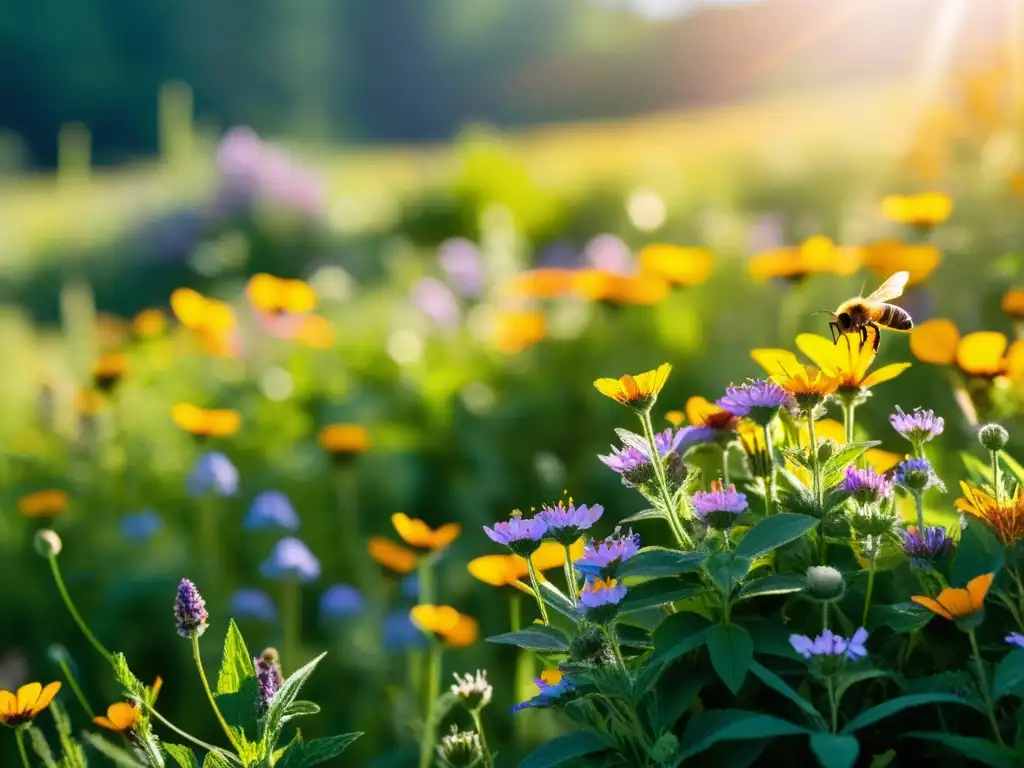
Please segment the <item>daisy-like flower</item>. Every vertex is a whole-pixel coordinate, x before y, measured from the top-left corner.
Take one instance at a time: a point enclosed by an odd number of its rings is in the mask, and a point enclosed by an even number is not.
[[[949,620],[959,621],[968,620],[968,626],[975,621],[980,621],[980,614],[984,607],[984,601],[994,579],[994,573],[987,573],[970,580],[965,588],[944,588],[936,598],[915,595],[910,599],[940,616]]]
[[[641,537],[630,530],[627,534],[622,534],[620,526],[616,528],[612,535],[604,539],[588,542],[584,547],[583,557],[575,561],[574,566],[580,572],[588,576],[609,578],[613,577],[618,566],[632,558],[639,550]]]
[[[420,630],[431,635],[453,647],[465,647],[473,644],[479,636],[479,626],[476,620],[461,613],[451,606],[422,604],[412,608],[409,614],[411,620]]]
[[[903,552],[908,557],[915,568],[924,569],[932,567],[950,553],[953,547],[953,539],[946,530],[938,526],[925,526],[922,530],[914,526],[900,532],[903,544]]]
[[[965,482],[960,482],[964,496],[956,500],[957,509],[980,519],[987,523],[1006,546],[1011,546],[1024,539],[1024,499],[1019,485],[1012,496],[1002,498],[1001,503],[997,503],[996,499],[980,489]]]
[[[467,564],[467,568],[472,576],[483,582],[495,587],[512,586],[533,596],[532,587],[523,582],[528,576],[528,567],[526,559],[514,554],[487,555],[475,558]],[[543,572],[563,567],[566,556],[565,547],[553,541],[544,541],[530,557],[539,581],[544,582]],[[569,557],[571,561],[582,557],[584,550],[583,538],[580,538],[569,546]]]
[[[853,498],[858,504],[863,506],[877,504],[891,496],[893,487],[893,481],[878,473],[872,468],[858,469],[851,465],[846,468],[844,478],[838,486],[840,491]]]
[[[493,689],[487,678],[487,670],[477,670],[475,675],[471,673],[467,673],[461,677],[457,673],[453,673],[456,683],[449,689],[468,710],[478,710],[490,703],[493,693]]]
[[[61,687],[61,682],[52,682],[44,687],[39,682],[32,682],[20,687],[16,693],[0,689],[0,724],[14,728],[28,723],[48,707],[54,697]]]
[[[140,708],[126,702],[116,702],[107,708],[106,716],[98,716],[93,718],[93,724],[118,733],[126,733],[134,730],[138,724],[141,714]]]
[[[795,403],[794,398],[773,380],[756,380],[741,385],[728,387],[724,396],[717,401],[719,406],[737,416],[748,417],[761,426],[768,426],[782,407],[792,407]]]
[[[1004,638],[1005,642],[1019,648],[1024,648],[1024,634],[1013,632]]]
[[[868,373],[876,357],[876,353],[870,340],[863,345],[846,333],[837,343],[826,337],[815,334],[799,334],[796,339],[797,348],[819,368],[838,380],[838,391],[839,395],[857,393],[894,378],[910,367],[910,363],[895,363],[884,366],[873,372]]]
[[[603,515],[603,507],[599,505],[587,505],[575,506],[571,497],[567,507],[561,500],[554,506],[544,506],[537,515],[547,526],[547,534],[560,543],[567,546],[578,540],[583,531],[588,529]]]
[[[605,465],[622,476],[623,483],[630,486],[640,485],[654,479],[655,471],[648,452],[629,445],[619,449],[611,445],[612,454],[597,456]],[[681,449],[688,430],[692,427],[679,430],[668,429],[655,434],[655,442],[659,456],[662,460]]]
[[[173,420],[178,427],[198,438],[225,437],[235,434],[241,426],[241,413],[228,409],[204,409],[189,403],[177,403],[172,406],[171,412]]]
[[[814,638],[801,635],[791,635],[789,641],[794,650],[806,659],[833,657],[853,661],[865,658],[868,654],[865,645],[868,638],[868,633],[866,629],[861,627],[848,639],[833,633],[826,628],[822,634]]]
[[[600,393],[639,412],[647,412],[652,407],[665,384],[671,371],[670,363],[664,363],[656,369],[635,375],[626,374],[617,379],[609,378],[600,378],[595,381],[594,385]]]
[[[320,430],[318,437],[318,443],[323,450],[329,454],[336,464],[343,465],[348,463],[355,457],[367,451],[370,444],[368,430],[360,424],[342,423],[328,424]]]
[[[713,481],[709,491],[705,492],[701,491],[695,493],[692,498],[693,507],[695,516],[711,528],[724,531],[730,529],[739,517],[748,507],[746,495],[737,491],[734,485],[730,485],[727,490],[721,481]]]
[[[890,423],[897,432],[909,441],[918,449],[925,443],[942,434],[944,427],[944,419],[930,410],[924,410],[919,407],[914,409],[910,414],[905,413],[900,406],[896,406],[896,412],[890,416]]]
[[[838,389],[839,381],[835,375],[812,366],[801,363],[792,352],[782,349],[756,349],[751,352],[751,357],[770,375],[772,379],[795,399],[801,410],[805,412],[822,403]]]
[[[956,324],[947,318],[934,318],[914,327],[910,337],[910,350],[918,360],[935,365],[954,366],[967,376],[979,379],[990,380],[1009,374],[1011,378],[1019,378],[1024,360],[1024,340],[1011,343],[1005,334],[995,331],[976,331],[962,336]]]
[[[537,550],[548,529],[547,523],[539,517],[529,518],[524,518],[519,510],[514,510],[508,521],[496,523],[493,528],[483,526],[485,534],[494,542],[508,547],[516,554],[522,557],[528,557]]]
[[[953,202],[949,196],[939,192],[925,192],[911,195],[887,195],[881,202],[881,213],[891,221],[923,229],[930,228],[945,221],[953,211]]]
[[[929,461],[923,458],[911,458],[903,461],[896,467],[893,473],[893,482],[898,486],[912,493],[920,493],[933,487],[945,492],[945,486],[935,473]]]
[[[739,422],[739,416],[709,401],[701,396],[692,396],[687,401],[685,408],[686,416],[695,435],[706,436],[708,442],[726,443],[734,439]],[[692,440],[698,442],[695,436]]]
[[[577,610],[591,621],[599,624],[608,623],[614,617],[618,610],[618,605],[626,595],[627,590],[625,585],[615,579],[588,578],[580,594]]]
[[[550,707],[574,691],[574,687],[570,680],[557,669],[546,669],[541,673],[541,677],[534,680],[539,690],[538,694],[529,700],[516,704],[512,709],[512,713],[528,708],[541,708]]]
[[[461,534],[461,526],[456,523],[446,523],[435,529],[431,529],[423,520],[411,518],[403,513],[394,513],[391,518],[392,523],[396,531],[407,545],[423,551],[434,551],[446,548]]]

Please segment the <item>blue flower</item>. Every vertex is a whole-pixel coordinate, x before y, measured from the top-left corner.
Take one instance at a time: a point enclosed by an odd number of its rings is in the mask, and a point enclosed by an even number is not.
[[[865,644],[868,637],[867,629],[860,627],[851,638],[847,639],[833,633],[827,629],[820,635],[813,639],[800,635],[791,635],[789,641],[794,650],[806,659],[814,657],[840,657],[849,660],[858,660],[867,657],[867,651]]]
[[[603,507],[599,505],[583,505],[576,507],[570,497],[568,507],[561,501],[555,506],[544,506],[537,516],[548,526],[547,534],[566,546],[570,545],[579,538],[583,530],[589,529],[603,514]]]
[[[591,541],[585,544],[583,557],[573,563],[576,569],[587,576],[596,577],[611,577],[619,565],[633,557],[639,551],[640,539],[639,534],[633,534],[631,530],[626,534],[621,534],[621,528],[617,527],[612,535],[602,540]]]
[[[1024,648],[1024,634],[1016,632],[1012,632],[1007,636],[1005,637],[1005,641],[1009,644],[1020,648]]]
[[[911,458],[903,461],[894,469],[893,480],[896,485],[913,493],[922,492],[933,487],[938,488],[942,493],[946,490],[944,485],[934,472],[930,462],[924,458]]]
[[[914,566],[920,568],[927,568],[932,566],[951,551],[954,545],[954,540],[945,529],[938,526],[925,526],[922,532],[915,527],[908,530],[903,530],[899,532],[902,539],[904,553],[911,561]]]
[[[403,579],[400,585],[400,589],[402,596],[414,601],[419,601],[419,581],[417,573],[411,573]]]
[[[230,611],[233,618],[240,619],[253,619],[265,622],[271,622],[276,619],[277,611],[274,603],[268,593],[256,588],[240,588],[233,593],[230,598]]]
[[[413,623],[407,610],[397,610],[389,612],[385,617],[383,624],[383,641],[385,649],[392,652],[401,652],[425,647],[428,641],[426,635]]]
[[[564,696],[574,691],[574,686],[568,678],[563,676],[556,670],[545,670],[544,677],[534,679],[534,683],[538,686],[540,692],[529,700],[516,704],[512,709],[512,713],[528,708],[545,708],[554,705]]]
[[[208,452],[201,455],[197,460],[187,480],[187,493],[193,497],[201,497],[210,495],[222,497],[231,497],[237,494],[239,483],[239,473],[228,457],[219,452]]]
[[[320,601],[320,610],[322,615],[329,620],[335,620],[347,618],[359,615],[365,610],[366,604],[363,595],[353,586],[346,584],[338,584],[330,587],[323,594]]]
[[[300,521],[298,515],[289,499],[284,493],[274,490],[269,490],[258,494],[253,500],[243,522],[245,529],[251,532],[269,530],[296,532],[300,526]]]
[[[144,542],[158,533],[163,527],[163,519],[160,514],[153,510],[145,510],[137,513],[126,515],[120,520],[120,528],[124,537],[133,541]]]
[[[863,505],[879,503],[892,495],[893,482],[871,468],[857,469],[853,464],[846,468],[843,480],[838,486],[839,490],[855,499],[858,503]]]
[[[260,567],[261,574],[266,578],[273,579],[295,578],[304,582],[310,582],[319,578],[321,571],[320,563],[303,542],[295,537],[287,537],[280,540],[275,546],[270,556]]]

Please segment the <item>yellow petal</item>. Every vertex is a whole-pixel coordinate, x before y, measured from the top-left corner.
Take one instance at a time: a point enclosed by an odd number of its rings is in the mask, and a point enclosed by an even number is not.
[[[301,280],[283,280],[281,286],[281,304],[283,309],[288,312],[298,314],[304,314],[310,312],[317,306],[317,295],[310,286]]]
[[[415,570],[418,562],[418,555],[411,550],[401,546],[384,537],[371,537],[366,546],[372,559],[379,564],[399,574],[407,574]]]
[[[844,370],[843,366],[847,359],[847,351],[827,338],[816,334],[804,333],[797,336],[796,341],[796,347],[805,355],[819,368],[830,373],[837,373]]]
[[[32,715],[34,716],[44,710],[50,703],[56,694],[60,689],[62,684],[58,681],[48,683],[42,691],[33,706]]]
[[[105,716],[97,716],[93,718],[93,723],[96,725],[112,731],[118,731],[118,727]]]
[[[1024,338],[1013,342],[1010,346],[1006,354],[1006,366],[1007,374],[1013,381],[1024,381]]]
[[[896,377],[911,366],[911,363],[894,363],[882,367],[873,372],[864,379],[861,383],[861,387],[865,389],[869,389],[879,384],[892,379]]]
[[[989,573],[978,576],[967,583],[966,590],[969,594],[974,611],[980,610],[994,579],[994,573]]]
[[[935,600],[929,597],[916,595],[911,597],[912,601],[925,607],[940,616],[947,619],[952,620],[953,616],[947,609]]]
[[[834,419],[823,419],[815,422],[816,436],[820,439],[829,439],[841,444],[845,444],[846,440],[845,429],[844,425],[840,422]]]
[[[759,365],[771,376],[777,376],[786,372],[793,373],[803,370],[803,365],[794,353],[788,350],[772,348],[753,349],[750,354],[753,360]]]
[[[1005,370],[1003,357],[1008,345],[1008,340],[1002,333],[991,331],[982,331],[969,334],[963,337],[957,349],[956,361],[959,367],[968,374],[982,376],[997,376]]]
[[[258,273],[251,277],[246,286],[246,292],[251,303],[258,309],[269,312],[281,309],[281,281],[274,276],[264,273]]]
[[[754,278],[760,280],[781,277],[798,277],[810,271],[798,248],[784,248],[759,254],[752,259],[749,264],[749,270]]]
[[[206,299],[196,291],[185,288],[179,288],[172,293],[170,299],[171,309],[181,324],[190,329],[198,329],[202,324],[206,303]]]
[[[109,707],[107,711],[107,717],[119,732],[130,729],[137,723],[139,715],[138,709],[125,702],[117,702]]]
[[[32,682],[20,687],[17,692],[17,709],[18,713],[27,713],[31,711],[36,702],[39,698],[42,691],[42,685],[37,682]]]
[[[960,340],[959,332],[956,326],[951,320],[940,318],[927,321],[917,326],[911,331],[910,342],[910,348],[913,355],[922,362],[940,365],[950,365],[954,363],[957,357],[957,351]]]
[[[5,718],[14,716],[18,712],[17,698],[14,694],[6,690],[0,690],[0,720]]]
[[[975,612],[971,597],[968,590],[959,588],[947,588],[942,590],[936,599],[938,603],[944,607],[949,614],[956,618],[967,616]]]
[[[459,614],[458,619],[455,625],[442,634],[447,643],[454,647],[465,647],[474,644],[479,636],[479,625],[476,620],[463,614]]]
[[[666,412],[665,419],[674,427],[678,428],[685,422],[685,416],[683,412],[679,410],[673,410]]]
[[[881,449],[871,448],[865,454],[865,458],[868,464],[879,474],[883,474],[891,470],[903,460],[903,456],[899,454]]]
[[[618,379],[606,378],[601,378],[594,381],[595,388],[602,394],[610,398],[621,402],[627,397],[622,384]]]
[[[687,401],[685,407],[685,411],[687,419],[691,425],[701,425],[706,421],[707,417],[723,410],[702,396],[692,396]]]
[[[1001,302],[1001,308],[1004,313],[1012,318],[1024,318],[1024,288],[1015,288],[1008,291],[1004,296]]]
[[[494,586],[506,586],[521,577],[511,575],[513,565],[510,559],[512,555],[498,555],[488,555],[475,558],[467,563],[467,569],[471,575],[487,584]]]
[[[445,548],[455,540],[461,534],[461,525],[457,523],[448,523],[431,532],[428,538],[429,547],[436,550]]]
[[[909,272],[908,285],[920,283],[930,277],[941,261],[942,253],[936,246],[929,244],[903,244],[895,242],[873,244],[868,250],[865,265],[880,277],[886,278],[898,271],[905,271]]]
[[[642,249],[638,255],[638,262],[642,272],[659,276],[672,283],[680,285],[694,285],[704,281],[711,272],[713,261],[712,254],[705,248],[689,248],[666,244],[652,244]]]

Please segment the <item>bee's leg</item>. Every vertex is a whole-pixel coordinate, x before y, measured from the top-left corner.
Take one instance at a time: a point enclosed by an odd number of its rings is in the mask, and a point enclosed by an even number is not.
[[[832,336],[834,345],[838,343],[838,339],[839,339],[841,335],[840,328],[839,324],[835,321],[831,321],[829,324],[830,332]]]
[[[880,344],[880,339],[881,335],[879,326],[874,323],[870,323],[869,326],[874,329],[873,351],[877,354]]]
[[[867,339],[867,334],[865,326],[861,326],[858,331],[858,335],[860,336],[860,349],[863,349],[863,347],[866,343]]]

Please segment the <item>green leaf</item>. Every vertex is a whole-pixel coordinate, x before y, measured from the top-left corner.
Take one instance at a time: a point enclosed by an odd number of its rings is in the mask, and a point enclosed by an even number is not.
[[[897,697],[866,710],[849,722],[840,731],[845,734],[852,733],[862,728],[877,722],[909,708],[926,704],[937,704],[944,703],[965,705],[977,709],[976,705],[964,698],[953,694],[933,693],[924,693]]]
[[[853,768],[860,751],[858,740],[854,737],[849,735],[839,735],[827,733],[817,733],[810,736],[810,745],[822,768]]]
[[[652,638],[655,648],[654,654],[648,658],[657,659],[667,663],[673,661],[704,644],[704,632],[711,624],[708,620],[698,614],[686,612],[680,612],[667,617],[655,631]]]
[[[651,633],[647,630],[641,627],[625,623],[619,622],[614,625],[615,634],[620,646],[638,649],[649,649],[653,647]]]
[[[1000,747],[990,741],[981,738],[960,736],[941,732],[908,732],[904,737],[931,741],[959,752],[967,758],[995,768],[1013,768],[1017,764],[1013,750],[1006,748]]]
[[[125,768],[146,768],[146,764],[141,762],[130,752],[109,742],[97,733],[82,732],[82,739],[94,749],[103,755],[115,765]]]
[[[243,681],[249,678],[255,679],[255,672],[254,657],[250,654],[240,631],[232,618],[229,625],[223,646],[223,656],[216,687],[216,694],[228,694],[237,692],[240,688]]]
[[[926,626],[936,615],[926,608],[914,602],[907,602],[883,606],[878,606],[871,612],[882,618],[882,623],[899,633],[906,633],[916,631]]]
[[[180,768],[199,768],[199,765],[191,748],[183,745],[163,743],[161,746],[168,755],[176,761]]]
[[[843,696],[850,687],[858,683],[866,680],[887,677],[892,677],[892,673],[883,670],[875,669],[866,669],[846,672],[839,674],[836,679],[837,683],[835,693],[837,705]]]
[[[801,591],[806,585],[806,580],[804,576],[784,574],[774,574],[752,580],[743,586],[736,597],[741,600],[766,595],[775,595],[792,593]]]
[[[776,674],[759,663],[755,661],[750,664],[750,672],[760,679],[763,683],[788,699],[795,704],[809,717],[816,728],[824,728],[824,719],[812,703],[808,701]]]
[[[125,693],[131,696],[142,697],[145,686],[139,681],[131,671],[127,663],[125,656],[121,653],[114,653],[112,657],[112,664],[115,676]]]
[[[518,768],[552,768],[569,764],[579,758],[605,749],[609,746],[596,735],[585,731],[575,731],[548,741],[518,764]]]
[[[541,597],[546,605],[557,611],[574,622],[578,621],[580,616],[575,607],[568,598],[549,581],[540,582],[540,587]]]
[[[658,509],[646,509],[632,515],[625,517],[618,521],[621,524],[643,521],[651,519],[661,519],[665,517],[665,513]]]
[[[258,682],[254,678],[243,680],[239,690],[229,693],[215,694],[215,700],[227,723],[238,731],[243,739],[248,741],[256,738],[259,731],[258,719],[260,712],[258,708],[259,696]]]
[[[995,672],[994,687],[993,692],[996,700],[1012,693],[1018,696],[1022,696],[1022,692],[1019,688],[1024,681],[1024,649],[1018,648],[1009,653],[998,665]]]
[[[679,719],[695,700],[701,689],[712,680],[711,673],[684,669],[684,665],[680,665],[679,672],[673,671],[661,678],[655,692],[656,716],[663,730],[672,730]]]
[[[619,604],[619,613],[635,612],[647,608],[663,605],[691,597],[701,592],[701,588],[693,586],[692,582],[678,577],[667,577],[650,580],[628,588],[625,596]]]
[[[297,700],[290,705],[284,714],[283,721],[285,722],[296,717],[315,715],[321,712],[320,706],[311,701]]]
[[[1005,549],[988,526],[979,520],[969,518],[967,526],[961,533],[950,578],[950,585],[962,586],[979,575],[998,572],[1005,560]]]
[[[835,451],[824,463],[821,468],[821,487],[827,490],[841,482],[845,469],[855,461],[869,449],[881,445],[880,441],[867,441],[846,444],[838,447]]]
[[[1004,451],[1000,451],[999,457],[1001,461],[1010,471],[1015,478],[1018,485],[1024,486],[1024,467],[1012,457]]]
[[[487,641],[493,643],[514,645],[529,650],[545,652],[565,652],[569,650],[570,642],[562,632],[552,627],[538,624],[534,624],[516,632],[510,632],[488,637]]]
[[[788,735],[807,734],[807,729],[779,718],[754,712],[739,710],[722,709],[710,710],[695,716],[689,722],[681,739],[682,752],[677,761],[681,762],[706,750],[718,743],[729,741],[757,739],[765,739]]]
[[[970,453],[961,451],[960,457],[971,481],[976,485],[994,487],[994,479],[990,463],[982,460]]]
[[[742,685],[753,658],[754,645],[749,633],[741,626],[734,624],[715,624],[707,630],[706,641],[713,667],[721,679],[734,694],[738,692]]]
[[[818,525],[818,520],[810,516],[782,512],[762,519],[753,526],[735,548],[735,556],[755,559],[777,548],[806,534]]]
[[[706,556],[701,553],[685,553],[659,547],[649,547],[641,550],[617,569],[615,577],[622,579],[633,576],[648,577],[672,576],[697,570]]]
[[[205,757],[203,764],[203,768],[233,768],[230,762],[218,752],[208,752]]]
[[[264,759],[272,753],[280,733],[285,713],[296,699],[303,685],[319,663],[327,654],[323,653],[302,667],[287,678],[280,689],[271,701],[265,718],[263,737],[261,744],[261,755]]]
[[[708,574],[719,588],[723,596],[728,599],[735,587],[746,575],[750,568],[751,562],[750,558],[736,556],[733,552],[721,551],[713,554],[706,560],[705,567]]]
[[[274,768],[311,768],[341,755],[350,744],[360,737],[363,733],[351,733],[304,742],[298,734],[289,745],[283,755],[276,764]]]
[[[44,734],[37,726],[29,725],[27,729],[29,734],[33,749],[36,755],[43,764],[45,768],[58,768]]]

